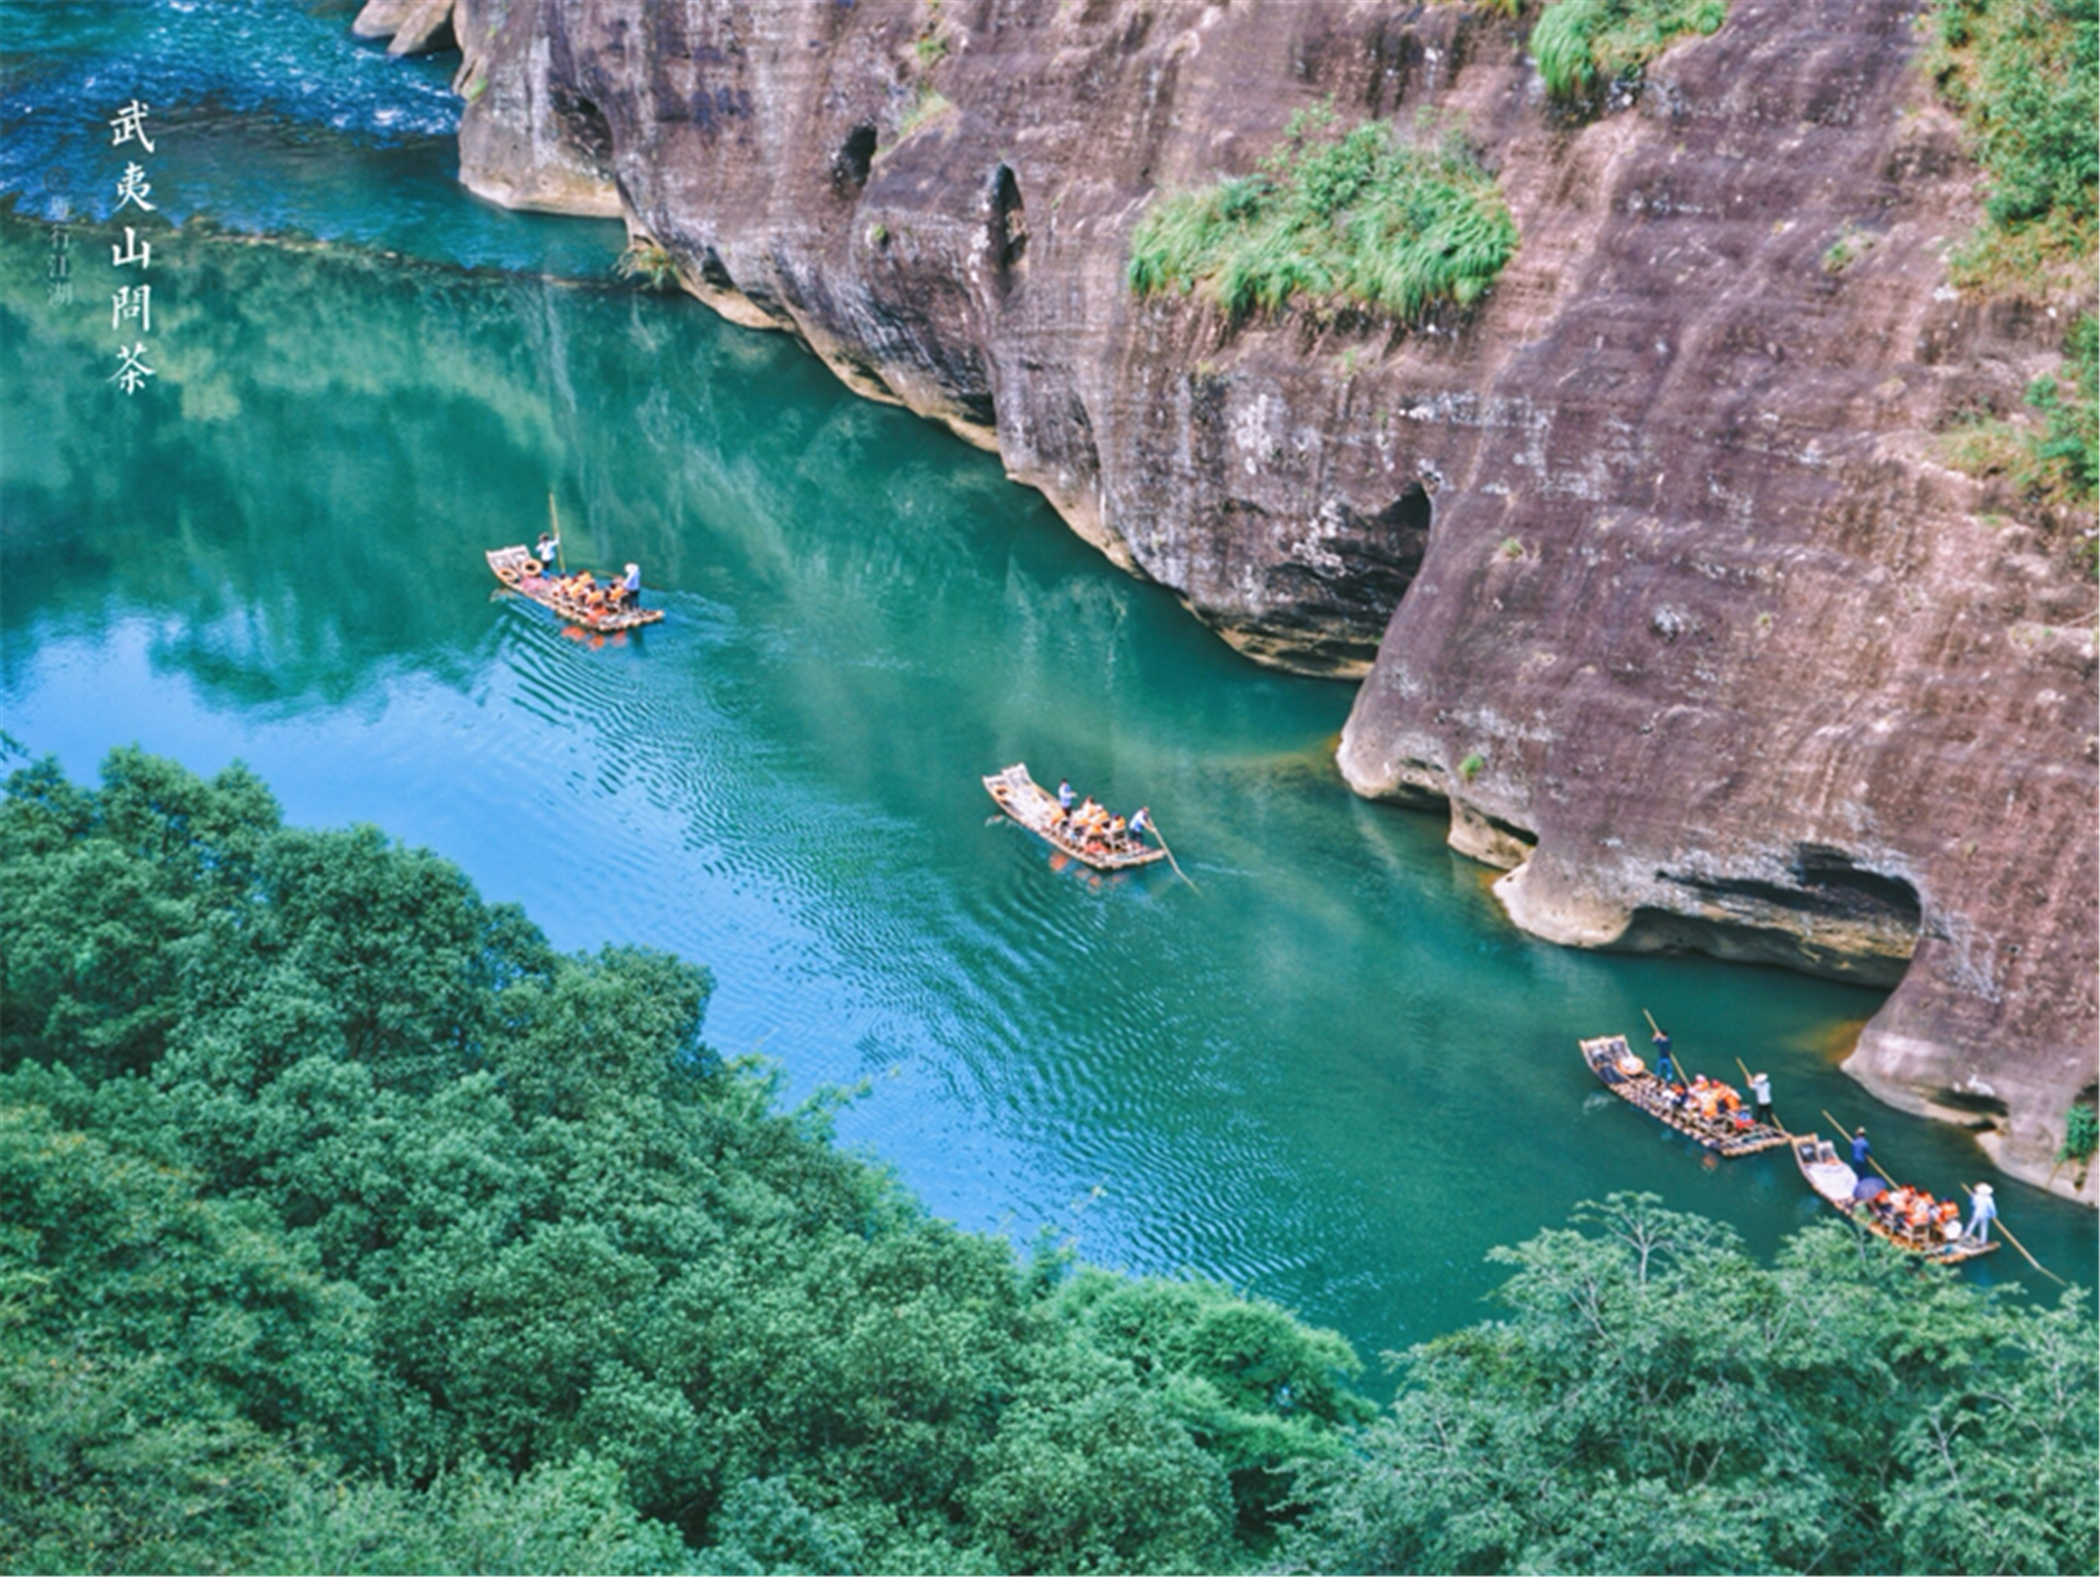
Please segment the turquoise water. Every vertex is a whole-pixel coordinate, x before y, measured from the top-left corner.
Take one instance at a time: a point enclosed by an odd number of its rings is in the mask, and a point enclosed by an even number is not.
[[[792,343],[726,326],[692,301],[637,294],[607,278],[619,227],[494,215],[449,184],[444,124],[411,134],[375,129],[391,91],[414,113],[443,66],[366,79],[305,200],[275,185],[268,224],[327,244],[166,232],[155,254],[157,380],[129,398],[107,382],[111,333],[84,250],[75,302],[50,299],[48,214],[23,187],[0,241],[0,699],[12,738],[87,778],[110,746],[135,741],[208,772],[237,757],[257,768],[300,823],[372,822],[461,863],[489,898],[520,900],[562,947],[644,941],[713,967],[712,1043],[779,1059],[795,1094],[866,1081],[839,1133],[890,1163],[940,1216],[1027,1239],[1044,1226],[1108,1265],[1209,1274],[1343,1329],[1368,1356],[1477,1318],[1497,1277],[1484,1252],[1563,1220],[1575,1200],[1633,1187],[1731,1221],[1762,1251],[1818,1210],[1784,1153],[1721,1165],[1604,1094],[1579,1063],[1576,1037],[1667,1022],[1692,1068],[1732,1076],[1737,1055],[1771,1070],[1783,1119],[1866,1121],[1890,1170],[1943,1192],[1985,1173],[1965,1136],[1875,1107],[1834,1066],[1879,995],[1771,970],[1570,953],[1514,933],[1474,867],[1443,848],[1441,821],[1355,800],[1330,765],[1349,689],[1260,671],[1202,632],[1167,593],[1117,574],[988,459],[901,413],[856,400]],[[1016,759],[1124,807],[1149,802],[1194,886],[1162,868],[1099,880],[997,819],[978,778]],[[576,641],[532,606],[494,596],[481,551],[537,533],[553,494],[572,566],[638,560],[667,621],[624,641]],[[2001,1181],[2006,1219],[2053,1270],[2094,1284],[2092,1215]],[[40,76],[9,55],[8,117],[101,35],[54,25]],[[261,8],[327,64],[343,8]],[[237,29],[250,7],[127,9],[139,27],[203,13]],[[201,65],[155,86],[171,103],[221,90]],[[290,161],[298,116],[239,133]],[[238,180],[191,211],[241,228]],[[2004,1253],[1969,1273],[1983,1279],[2032,1275]],[[84,249],[110,222],[70,212]],[[237,172],[241,159],[198,152],[195,168]]]

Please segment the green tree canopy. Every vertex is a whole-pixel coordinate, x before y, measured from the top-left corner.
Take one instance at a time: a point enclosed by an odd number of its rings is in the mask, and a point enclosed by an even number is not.
[[[1304,1490],[1315,1509],[1291,1536],[1291,1554],[1304,1570],[1370,1572],[2093,1571],[2096,1561],[2096,1373],[2091,1316],[2076,1293],[2052,1309],[2030,1310],[1829,1221],[1798,1233],[1769,1268],[1749,1258],[1729,1228],[1662,1209],[1653,1195],[1619,1195],[1578,1212],[1578,1229],[1550,1231],[1494,1256],[1514,1268],[1501,1294],[1509,1316],[1420,1346],[1402,1359],[1403,1393],[1352,1459],[1320,1467]]]
[[[1066,1268],[930,1219],[886,1172],[833,1149],[821,1110],[783,1114],[771,1072],[718,1060],[699,1036],[711,982],[703,969],[641,948],[562,957],[516,909],[483,903],[457,868],[370,830],[286,829],[266,791],[237,766],[209,782],[135,751],[116,751],[92,792],[42,764],[15,775],[0,806],[0,1179],[7,1463],[0,1467],[0,1564],[93,1569],[661,1570],[693,1561],[727,1570],[1117,1570],[1241,1565],[1269,1534],[1274,1494],[1235,1517],[1229,1486],[1251,1476],[1279,1486],[1351,1416],[1341,1386],[1357,1362],[1341,1339],[1210,1287],[1154,1288],[1141,1344],[1110,1333],[1095,1279],[1065,1297]]]

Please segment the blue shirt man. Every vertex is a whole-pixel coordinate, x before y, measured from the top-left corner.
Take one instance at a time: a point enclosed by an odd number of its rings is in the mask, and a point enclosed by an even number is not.
[[[1656,1059],[1655,1070],[1657,1078],[1665,1084],[1675,1082],[1675,1071],[1671,1056],[1671,1040],[1667,1033],[1657,1028],[1652,1039]]]
[[[1851,1155],[1853,1168],[1857,1173],[1865,1168],[1870,1148],[1865,1128],[1860,1127],[1851,1141]]]

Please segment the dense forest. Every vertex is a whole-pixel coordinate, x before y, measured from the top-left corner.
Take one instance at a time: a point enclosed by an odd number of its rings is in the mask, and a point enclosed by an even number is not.
[[[1494,1317],[1394,1358],[1397,1400],[1376,1409],[1344,1340],[1216,1285],[1119,1277],[933,1221],[884,1170],[831,1144],[826,1100],[784,1112],[767,1066],[719,1058],[700,1037],[711,982],[694,964],[632,947],[563,957],[515,907],[485,904],[455,867],[376,832],[289,829],[264,786],[237,765],[205,782],[173,763],[121,749],[89,790],[45,762],[14,773],[0,810],[0,1556],[7,1570],[544,1571],[2095,1571],[2097,1347],[2084,1295],[2044,1308],[1902,1259],[1832,1220],[1803,1232],[1767,1267],[1718,1225],[1620,1195],[1499,1256],[1511,1269]]]

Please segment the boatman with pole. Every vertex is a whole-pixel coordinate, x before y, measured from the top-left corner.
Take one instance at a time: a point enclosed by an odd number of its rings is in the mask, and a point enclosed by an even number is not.
[[[1973,1191],[1972,1202],[1972,1215],[1964,1234],[1965,1239],[1980,1242],[1989,1242],[1989,1225],[1997,1216],[1991,1184],[1979,1183]]]
[[[1650,1022],[1653,1027],[1652,1043],[1655,1054],[1655,1075],[1663,1084],[1676,1082],[1676,1074],[1671,1055],[1671,1037],[1651,1018]]]
[[[1851,1142],[1851,1163],[1855,1173],[1862,1174],[1868,1162],[1870,1144],[1864,1126],[1859,1126]]]
[[[1772,1119],[1772,1103],[1770,1082],[1767,1073],[1761,1071],[1752,1075],[1749,1080],[1750,1088],[1755,1104],[1754,1118],[1757,1123],[1770,1126]]]
[[[548,495],[549,507],[549,529],[541,534],[535,550],[541,562],[543,575],[549,567],[558,563],[561,573],[566,576],[565,552],[562,548],[558,516],[554,494],[550,491]]]

